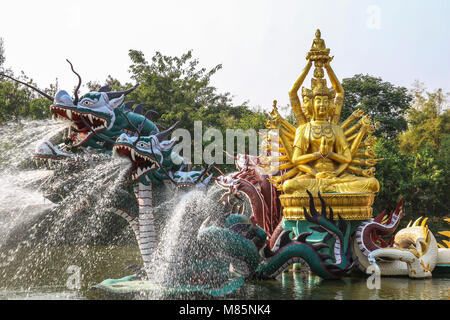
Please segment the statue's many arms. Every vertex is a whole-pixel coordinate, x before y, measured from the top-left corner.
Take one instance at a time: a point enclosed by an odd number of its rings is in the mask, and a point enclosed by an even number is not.
[[[371,125],[371,119],[359,110],[355,111],[346,121],[338,125],[343,102],[344,91],[330,64],[332,57],[328,57],[329,49],[324,49],[320,46],[315,45],[317,38],[307,56],[308,63],[290,91],[290,101],[298,126],[292,125],[279,114],[275,103],[271,115],[274,120],[267,121],[267,128],[272,129],[277,129],[281,147],[279,151],[282,155],[278,160],[281,164],[275,169],[282,170],[284,174],[271,180],[286,194],[304,193],[308,190],[314,193],[320,192],[325,193],[375,193],[379,191],[379,183],[374,177],[375,165],[379,159],[374,159],[375,155],[372,146],[375,141],[374,137],[369,137],[363,142],[364,137],[375,130],[375,125]],[[314,76],[311,80],[311,89],[302,88],[303,105],[297,93],[310,70],[313,63],[315,64]],[[323,69],[324,67],[334,88],[327,88]],[[356,124],[346,129],[356,118],[361,118]],[[360,166],[367,166],[371,168],[364,169]],[[324,44],[322,39],[320,43]]]

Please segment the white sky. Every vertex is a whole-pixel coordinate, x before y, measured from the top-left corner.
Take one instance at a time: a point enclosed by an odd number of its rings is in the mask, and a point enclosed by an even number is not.
[[[128,56],[128,49],[142,50],[149,61],[157,50],[166,55],[178,56],[192,48],[201,65],[209,69],[222,62],[223,68],[213,78],[212,84],[221,92],[230,91],[236,104],[248,100],[251,106],[260,106],[269,109],[276,98],[281,106],[288,104],[288,91],[306,62],[305,56],[310,47],[316,29],[321,28],[323,38],[335,57],[332,64],[339,80],[360,73],[377,76],[396,85],[410,87],[415,79],[423,81],[430,91],[440,87],[450,92],[450,54],[449,27],[450,1],[443,0],[419,1],[368,1],[364,0],[316,1],[285,0],[281,1],[257,0],[240,0],[140,1],[136,0],[118,1],[50,1],[2,0],[0,6],[0,35],[5,41],[6,67],[11,67],[16,74],[23,71],[43,88],[58,78],[61,89],[72,90],[77,81],[65,59],[69,59],[85,81],[104,81],[109,74],[123,82],[130,81],[128,70],[131,62]]]

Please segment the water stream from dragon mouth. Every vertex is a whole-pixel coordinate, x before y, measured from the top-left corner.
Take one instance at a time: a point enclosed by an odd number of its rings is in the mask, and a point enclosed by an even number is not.
[[[36,145],[42,141],[52,139],[63,134],[69,123],[42,120],[10,123],[0,127],[0,253],[0,288],[35,285],[49,278],[60,279],[69,265],[82,265],[83,269],[93,269],[114,249],[100,251],[99,256],[88,255],[90,245],[107,245],[120,242],[122,238],[129,238],[133,243],[133,236],[125,222],[106,211],[108,207],[116,204],[116,200],[125,195],[135,200],[131,188],[127,188],[124,181],[131,167],[129,160],[96,153],[79,153],[70,161],[55,161],[43,166],[36,166],[31,157]],[[206,192],[194,190],[158,203],[155,210],[159,216],[159,244],[154,257],[154,267],[150,281],[165,286],[177,286],[185,280],[183,267],[186,260],[191,259],[190,245],[195,238],[204,219],[218,212],[217,199],[223,190],[219,188],[211,188]],[[128,264],[118,262],[123,268]],[[59,252],[59,256],[55,256],[55,252]]]
[[[0,247],[5,241],[14,227],[26,221],[52,207],[54,204],[43,197],[42,193],[36,190],[40,182],[45,180],[53,172],[44,169],[36,170],[31,164],[30,158],[37,144],[50,139],[62,133],[71,124],[65,121],[35,120],[31,121],[27,120],[22,120],[15,122],[10,122],[0,126]]]
[[[14,169],[18,169],[24,165],[23,161],[27,161],[32,154],[36,146],[41,142],[50,140],[63,136],[65,130],[69,128],[71,123],[68,121],[60,120],[56,121],[52,120],[22,120],[14,122],[9,122],[0,126],[0,169],[10,171]]]
[[[56,161],[44,166],[36,166],[32,157],[35,146],[42,141],[51,140],[55,137],[63,135],[70,123],[62,121],[38,120],[13,122],[0,126],[0,287],[32,284],[52,273],[50,261],[55,259],[47,247],[77,246],[77,250],[72,250],[72,256],[66,257],[68,265],[77,264],[84,255],[83,246],[90,243],[100,242],[105,238],[104,234],[114,222],[106,208],[114,202],[118,196],[118,191],[128,194],[128,190],[123,190],[123,181],[131,166],[130,161],[100,154],[77,154],[72,161]],[[121,238],[126,232],[123,223],[112,237]],[[91,257],[91,263],[96,263],[96,259]]]
[[[192,259],[192,255],[191,246],[197,235],[203,221],[209,216],[217,214],[217,202],[218,194],[223,191],[218,188],[211,188],[206,192],[197,190],[193,190],[177,196],[175,204],[171,207],[163,227],[156,252],[153,261],[153,266],[150,282],[158,284],[163,286],[174,287],[185,284],[186,280],[184,270],[185,262]]]

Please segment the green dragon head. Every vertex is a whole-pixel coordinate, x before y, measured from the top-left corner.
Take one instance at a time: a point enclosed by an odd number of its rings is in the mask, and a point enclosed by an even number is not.
[[[183,163],[179,170],[174,172],[170,171],[169,174],[174,185],[176,191],[188,191],[194,188],[201,189],[205,190],[213,177],[213,175],[209,174],[209,170],[215,165],[212,162],[207,168],[198,171],[194,171],[190,170],[186,171],[183,169],[187,166]]]
[[[119,118],[124,117],[123,107],[121,108],[126,94],[134,90],[138,86],[135,86],[123,92],[103,92],[107,89],[100,89],[99,92],[88,92],[79,99],[75,97],[74,101],[66,91],[60,90],[55,96],[53,104],[49,107],[54,116],[72,121],[72,128],[74,132],[69,138],[73,141],[73,147],[87,146],[96,147],[102,147],[101,140],[107,140],[107,138],[112,138],[119,133],[121,129],[124,129],[122,123]],[[133,128],[128,129],[133,130]]]
[[[178,122],[165,131],[146,136],[137,135],[131,136],[125,133],[119,136],[113,147],[113,154],[120,156],[129,158],[132,163],[131,177],[134,181],[148,185],[151,183],[159,183],[163,180],[168,179],[173,183],[176,191],[184,191],[189,190],[193,187],[206,189],[206,188],[213,176],[207,173],[215,163],[211,164],[207,168],[200,171],[185,171],[186,161],[177,153],[172,151],[177,139],[164,140],[174,129]]]
[[[125,133],[120,135],[113,147],[113,154],[124,157],[128,157],[132,163],[132,167],[131,176],[134,181],[148,185],[152,183],[159,183],[163,180],[169,178],[167,171],[171,170],[174,166],[173,157],[180,156],[172,152],[176,140],[162,140],[161,137],[164,132],[150,136],[130,136]]]
[[[81,86],[81,77],[75,72],[71,63],[67,60],[79,80],[78,84],[74,92],[74,99],[64,90],[59,90],[53,98],[43,91],[25,82],[16,79],[4,73],[0,73],[0,76],[6,77],[30,88],[38,93],[52,102],[50,110],[54,117],[62,118],[72,122],[71,129],[68,139],[72,141],[67,145],[68,148],[89,147],[99,150],[107,151],[111,150],[112,146],[119,135],[125,133],[135,134],[138,130],[143,135],[148,135],[159,132],[158,128],[150,119],[155,112],[151,110],[142,116],[142,108],[139,108],[140,112],[136,112],[137,106],[132,112],[128,102],[123,104],[125,96],[135,90],[138,84],[124,91],[111,92],[111,87],[107,85],[101,88],[97,91],[87,93],[79,98],[78,91]],[[54,158],[54,155],[51,151],[43,154],[37,152],[36,157],[49,157]],[[40,151],[45,151],[45,147]]]

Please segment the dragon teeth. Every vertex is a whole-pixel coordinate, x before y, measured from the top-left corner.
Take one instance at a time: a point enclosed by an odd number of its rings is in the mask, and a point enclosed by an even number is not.
[[[133,161],[137,161],[135,159],[135,150],[133,149],[131,149],[131,157]]]
[[[69,120],[72,120],[72,114],[71,110],[67,109],[66,112],[66,114]]]
[[[88,117],[92,124],[93,123],[94,123],[93,115],[92,114],[88,114]]]

